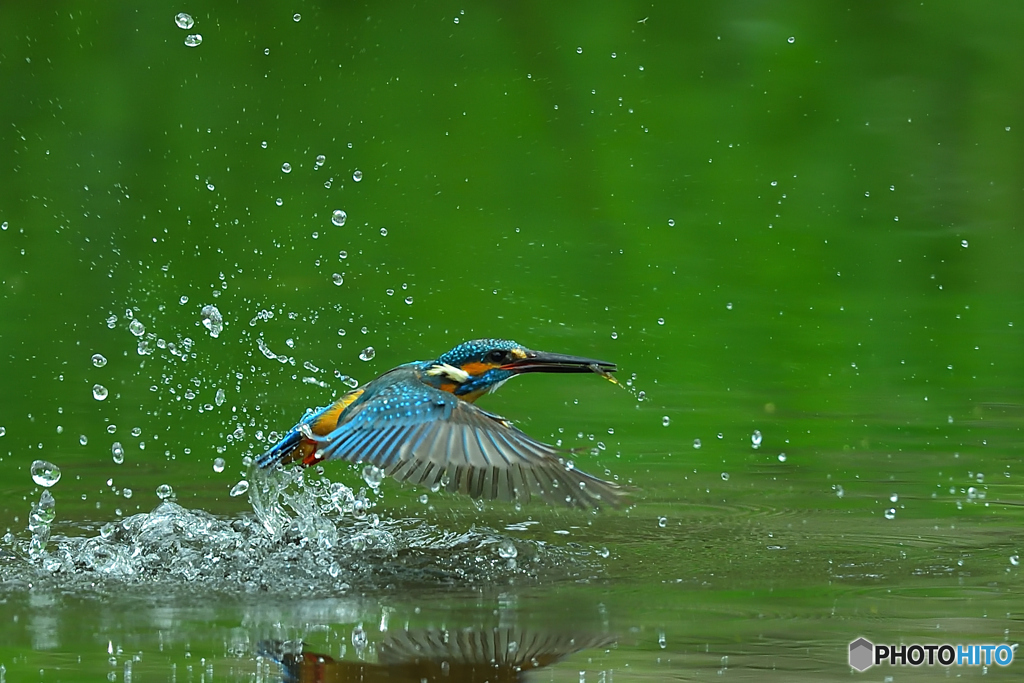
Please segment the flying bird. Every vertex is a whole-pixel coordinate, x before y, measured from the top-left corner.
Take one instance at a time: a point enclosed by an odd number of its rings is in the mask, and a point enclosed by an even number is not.
[[[620,486],[577,470],[570,458],[574,451],[545,444],[524,433],[503,417],[479,408],[474,402],[517,375],[534,372],[565,373],[596,373],[606,376],[617,369],[613,363],[574,356],[534,351],[508,340],[482,339],[464,342],[434,360],[406,363],[343,395],[330,405],[309,413],[278,442],[256,460],[258,467],[264,469],[296,462],[304,466],[335,460],[372,464],[396,480],[492,500],[527,502],[535,495],[550,503],[586,508],[621,504],[624,494]]]

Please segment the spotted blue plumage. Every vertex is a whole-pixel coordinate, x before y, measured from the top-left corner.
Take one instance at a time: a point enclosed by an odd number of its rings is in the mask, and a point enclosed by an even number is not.
[[[461,367],[469,362],[485,358],[487,354],[494,350],[511,351],[515,349],[522,349],[523,347],[514,341],[499,339],[479,339],[462,343],[439,357],[438,362],[447,364],[457,367]]]

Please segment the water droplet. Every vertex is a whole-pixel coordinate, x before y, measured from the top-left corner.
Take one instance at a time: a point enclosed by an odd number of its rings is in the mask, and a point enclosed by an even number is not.
[[[46,488],[52,487],[61,479],[61,471],[57,466],[47,461],[41,460],[35,460],[31,465],[30,471],[32,479],[36,484]]]
[[[213,462],[213,468],[214,472],[219,473],[223,472],[225,468],[225,460],[220,457],[216,457]]]
[[[156,490],[156,494],[159,499],[163,501],[174,498],[175,494],[173,489],[170,485],[166,484],[160,484]]]
[[[697,438],[693,440],[693,448],[696,449],[700,449],[702,445],[701,439]]]
[[[87,445],[88,441],[88,437],[87,436],[83,434],[84,435],[80,435],[79,440],[80,444],[83,446]]]
[[[667,518],[663,516],[659,516],[657,522],[659,527],[664,529],[667,525]]]
[[[418,499],[421,504],[427,504],[429,499],[427,494],[422,494]]]
[[[359,182],[362,180],[363,176],[363,172],[357,169],[353,173],[352,177],[354,182]]]
[[[646,398],[646,392],[642,390],[637,393],[637,401],[640,402],[644,401]]]
[[[1010,563],[1014,566],[1019,566],[1020,560],[1018,555],[1011,555],[1009,558]]]
[[[731,475],[727,472],[722,472],[721,475],[721,479],[724,481],[728,481]]]
[[[668,222],[669,227],[674,227],[675,225],[675,220],[673,219],[669,219]]]
[[[454,17],[453,22],[453,23],[458,24],[459,22],[459,17]]]
[[[201,34],[189,34],[184,40],[184,44],[189,47],[196,47],[201,44],[203,39]]]
[[[659,632],[658,637],[658,644],[661,649],[666,649],[667,643],[666,634],[663,632]]]
[[[890,496],[890,501],[895,504],[898,500],[898,494],[894,493]]]
[[[752,447],[756,449],[759,448],[762,442],[762,435],[759,430],[755,430],[751,436]]]
[[[222,406],[226,399],[226,391],[222,388],[218,388],[215,394],[215,404],[218,406]]]
[[[785,453],[781,453],[777,456],[780,463],[781,462],[786,462],[787,458],[786,454]]]
[[[179,302],[180,305],[186,305],[189,300],[188,296],[184,295],[180,297]]]
[[[726,305],[727,310],[732,310],[733,308],[733,304],[730,302],[729,301]]]
[[[112,458],[115,463],[121,465],[124,461],[124,450],[120,442],[115,441],[111,446]]]
[[[141,428],[136,426],[137,427],[132,428],[131,433],[132,436],[137,438],[141,436],[142,432]]]
[[[969,245],[968,240],[965,239],[961,241],[961,246],[964,248],[968,248]]]
[[[580,46],[576,48],[576,52],[579,54],[582,54],[583,50],[584,49]]]
[[[301,14],[297,13],[296,12],[293,16],[293,21],[298,22],[301,20]]]
[[[334,273],[332,276],[332,282],[337,286],[343,285],[344,279],[342,275],[338,273]]]
[[[137,337],[141,337],[145,332],[145,328],[143,323],[137,319],[133,319],[129,325],[129,329],[132,334]]]
[[[0,437],[1,437],[5,436],[6,432],[6,428],[4,426],[0,426]]]
[[[404,299],[404,301],[407,305],[411,305],[414,301],[413,296],[409,296]]]
[[[99,384],[95,384],[92,389],[93,397],[97,400],[101,401],[106,399],[108,395],[108,390],[104,386]]]
[[[386,227],[382,227],[380,230],[381,237],[382,236],[386,236],[388,235],[388,231]]]
[[[895,518],[896,514],[896,510],[894,508],[890,508],[885,511],[884,515],[887,520],[891,520]]]
[[[344,225],[347,219],[347,213],[343,210],[337,209],[332,212],[332,223],[336,226],[340,227]]]
[[[283,173],[287,174],[291,172],[292,168],[290,163],[286,162],[282,164],[282,168],[281,169]]]
[[[176,25],[183,30],[187,30],[192,28],[194,24],[193,18],[188,14],[183,12],[177,14],[174,19]]]
[[[223,317],[215,305],[205,305],[201,311],[201,322],[209,331],[212,338],[217,338],[223,329]]]
[[[115,424],[109,424],[107,427],[106,431],[110,434],[111,434],[115,433],[117,428]]]
[[[133,490],[130,488],[125,487],[122,491],[122,496],[126,499],[130,499],[133,495]]]
[[[371,346],[365,348],[359,355],[360,360],[365,361],[369,361],[373,359],[375,355],[375,349]]]
[[[795,41],[795,37],[792,36],[787,39],[787,41],[788,43],[793,44]]]
[[[249,487],[249,482],[243,479],[236,483],[230,491],[229,495],[233,497],[237,497],[243,495],[248,491]]]
[[[503,539],[498,545],[497,551],[499,556],[504,559],[511,559],[516,557],[518,553],[517,549],[513,542],[508,539]]]
[[[325,155],[321,154],[316,156],[315,163],[315,167],[318,168],[324,165],[326,159]]]
[[[372,489],[377,490],[384,478],[384,471],[381,469],[373,465],[366,465],[361,473],[364,480]]]
[[[663,416],[662,421],[662,425],[667,427],[670,423],[670,417],[668,416]]]
[[[617,331],[612,331],[610,335],[611,339],[613,339],[613,340],[618,338],[618,334]]]
[[[603,558],[608,558],[610,555],[610,551],[606,547],[602,547],[596,550],[596,554]]]
[[[357,652],[361,652],[366,648],[367,642],[367,636],[363,628],[361,623],[352,628],[351,641],[353,646]]]
[[[658,318],[657,321],[658,325],[664,325],[665,323],[665,319],[663,318]]]
[[[279,197],[275,200],[275,204],[279,207],[283,205],[283,199]]]
[[[107,359],[102,355],[97,353],[92,356],[92,362],[94,366],[98,368],[103,367],[107,364]]]

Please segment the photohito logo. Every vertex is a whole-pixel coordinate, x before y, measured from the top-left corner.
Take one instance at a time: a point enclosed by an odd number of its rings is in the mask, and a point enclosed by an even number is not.
[[[938,664],[944,666],[988,666],[992,665],[1007,666],[1013,662],[1014,648],[1007,644],[993,645],[988,644],[980,645],[946,644],[876,645],[861,637],[849,643],[849,665],[857,671],[862,672],[873,666],[886,662],[890,665],[906,665],[917,666]]]

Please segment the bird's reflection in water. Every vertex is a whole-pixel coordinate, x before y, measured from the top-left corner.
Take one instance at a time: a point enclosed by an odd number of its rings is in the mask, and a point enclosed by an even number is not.
[[[339,660],[309,652],[295,654],[274,652],[280,645],[264,642],[263,653],[278,662],[283,668],[283,680],[288,683],[358,681],[368,683],[378,681],[423,683],[429,681],[497,683],[527,681],[531,672],[555,663],[568,655],[587,649],[606,646],[614,642],[613,637],[563,633],[549,633],[516,628],[459,630],[419,629],[388,632],[377,648],[377,662]]]

